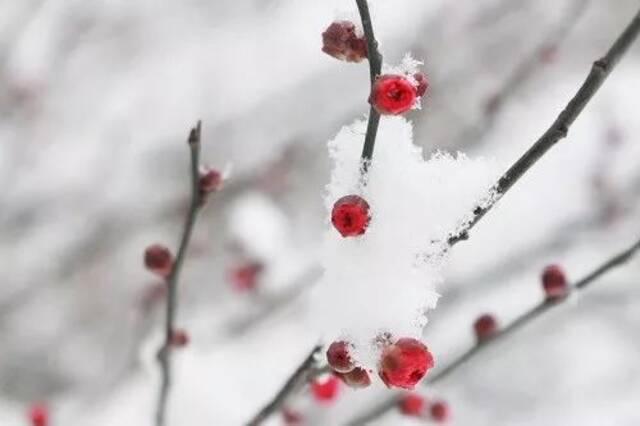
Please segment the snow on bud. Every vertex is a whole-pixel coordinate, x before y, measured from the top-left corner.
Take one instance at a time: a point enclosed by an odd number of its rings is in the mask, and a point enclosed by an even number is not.
[[[397,115],[405,112],[412,108],[416,102],[417,92],[416,86],[404,76],[400,75],[383,75],[378,77],[373,85],[369,101],[372,106],[381,114],[386,115]]]
[[[359,62],[367,57],[367,47],[365,37],[356,35],[356,27],[351,21],[335,21],[322,34],[322,38],[323,44],[322,51],[327,54],[337,59],[349,62]]]
[[[475,320],[473,326],[477,341],[482,342],[493,336],[497,330],[497,322],[494,316],[490,314],[483,314]]]
[[[435,401],[431,406],[430,410],[430,414],[433,421],[441,423],[447,421],[450,416],[450,411],[448,405],[443,401]]]
[[[347,342],[343,341],[334,341],[328,348],[326,354],[328,365],[335,371],[341,373],[347,373],[353,370],[355,366],[349,352],[349,346]]]
[[[416,393],[411,392],[401,396],[398,402],[398,407],[401,413],[405,415],[410,416],[421,417],[425,408],[425,402],[424,398],[420,395]]]
[[[167,247],[160,244],[154,244],[146,247],[144,254],[144,263],[146,268],[150,271],[164,278],[168,277],[171,272],[173,263],[173,258],[171,252]]]
[[[312,394],[316,401],[324,403],[333,401],[336,397],[338,393],[339,389],[339,381],[337,377],[333,374],[328,374],[315,379],[311,382],[311,390]]]
[[[338,373],[339,376],[346,385],[352,388],[366,388],[371,384],[371,380],[368,373],[365,369],[360,367],[357,367],[346,373]]]
[[[347,195],[337,200],[334,205],[331,215],[331,219],[332,223],[338,232],[344,237],[358,236],[364,234],[368,225],[370,220],[369,209],[369,204],[361,197],[357,195]]]
[[[432,368],[434,364],[433,357],[425,345],[416,339],[412,338],[401,338],[396,343],[384,348],[380,361],[379,368],[379,374],[384,383],[389,387],[398,387],[407,389],[411,389],[424,377],[428,370]]]
[[[34,403],[28,408],[27,413],[27,417],[29,421],[30,426],[49,426],[49,411],[47,406],[43,403]]]
[[[542,283],[547,299],[559,299],[568,295],[569,289],[565,273],[559,265],[549,265],[542,271]]]

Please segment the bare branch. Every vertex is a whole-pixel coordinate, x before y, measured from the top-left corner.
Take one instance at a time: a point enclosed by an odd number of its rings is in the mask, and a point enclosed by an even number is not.
[[[422,383],[425,385],[432,385],[446,378],[459,368],[464,365],[477,354],[491,344],[514,333],[527,324],[552,308],[559,305],[568,300],[568,295],[563,298],[553,299],[547,298],[521,315],[505,327],[499,330],[493,335],[488,337],[477,343],[441,370],[430,376]],[[640,249],[640,239],[629,247],[608,260],[571,286],[574,292],[584,289],[604,274],[617,267],[622,265],[632,258]],[[349,425],[364,425],[384,414],[395,407],[399,400],[399,396],[395,395],[375,407],[370,411],[350,422]]]
[[[174,328],[177,306],[177,286],[182,266],[198,213],[202,205],[202,195],[199,184],[199,159],[201,140],[201,123],[199,120],[196,126],[191,129],[188,140],[191,156],[191,201],[177,254],[170,274],[167,279],[168,292],[166,302],[165,335],[165,341],[158,354],[162,377],[156,412],[156,426],[163,426],[165,422],[167,401],[171,385],[171,339]]]
[[[468,239],[468,233],[512,186],[552,147],[561,139],[567,136],[570,127],[577,118],[637,37],[640,30],[640,10],[609,50],[605,56],[594,62],[590,72],[580,88],[551,126],[533,145],[525,154],[521,157],[505,172],[492,189],[493,198],[487,203],[479,205],[474,209],[472,219],[462,225],[460,230],[449,236],[448,241],[449,246],[453,246],[460,241]]]

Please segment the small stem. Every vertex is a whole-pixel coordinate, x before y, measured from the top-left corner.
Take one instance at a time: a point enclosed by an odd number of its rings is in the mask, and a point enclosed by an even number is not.
[[[449,236],[448,241],[449,246],[453,246],[460,241],[468,239],[469,232],[513,185],[543,156],[560,140],[566,137],[571,126],[601,86],[631,45],[636,39],[640,30],[640,10],[623,32],[611,47],[605,56],[594,62],[590,72],[578,91],[549,128],[500,178],[491,191],[493,197],[488,203],[479,205],[474,209],[472,218],[461,226],[460,230]]]
[[[166,302],[165,335],[165,340],[158,354],[162,377],[156,412],[156,426],[164,426],[166,419],[166,409],[171,383],[172,374],[171,353],[171,339],[174,328],[177,306],[177,286],[180,273],[199,210],[202,205],[202,196],[199,185],[199,159],[201,140],[201,123],[199,120],[196,127],[191,129],[188,140],[191,157],[191,201],[179,247],[171,272],[167,279],[168,292]]]

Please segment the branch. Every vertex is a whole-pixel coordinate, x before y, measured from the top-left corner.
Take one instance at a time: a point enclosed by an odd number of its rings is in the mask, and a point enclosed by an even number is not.
[[[370,70],[370,82],[372,88],[376,78],[381,74],[382,57],[378,49],[378,44],[374,34],[370,15],[367,0],[356,0],[357,5],[361,19],[367,44],[367,54]],[[366,136],[361,156],[363,171],[366,173],[373,154],[378,127],[380,119],[380,115],[371,105],[368,121]]]
[[[571,293],[563,298],[555,299],[547,298],[521,315],[505,327],[499,330],[494,334],[477,343],[441,370],[430,376],[422,383],[426,384],[434,384],[446,378],[491,344],[514,333],[527,324],[552,308],[559,305],[568,300]],[[632,258],[640,249],[640,238],[633,245],[614,256],[595,269],[580,280],[570,286],[574,293],[584,289],[610,270],[622,265]],[[399,400],[399,396],[395,395],[380,404],[370,411],[350,422],[349,425],[363,425],[384,414],[395,407]]]
[[[316,345],[285,383],[272,400],[255,415],[251,421],[247,423],[247,426],[255,426],[259,425],[264,421],[272,414],[279,410],[283,405],[288,397],[295,392],[302,384],[306,383],[311,375],[316,362],[316,355],[321,351],[322,345]]]
[[[594,62],[590,72],[580,88],[551,126],[534,144],[530,149],[507,170],[493,187],[491,192],[493,196],[487,203],[478,205],[473,211],[473,217],[461,226],[459,231],[449,236],[448,241],[449,246],[453,246],[460,241],[468,239],[470,231],[511,187],[553,146],[561,139],[567,136],[570,127],[577,118],[637,37],[640,30],[640,10],[615,42],[604,57]]]
[[[201,123],[199,120],[196,127],[191,129],[188,140],[191,156],[191,201],[178,251],[170,274],[167,279],[168,292],[167,296],[165,328],[165,341],[158,354],[162,377],[156,412],[156,426],[161,426],[165,424],[166,407],[171,384],[171,339],[174,327],[177,305],[177,286],[180,273],[198,213],[202,205],[202,195],[199,184],[199,159],[201,139]]]

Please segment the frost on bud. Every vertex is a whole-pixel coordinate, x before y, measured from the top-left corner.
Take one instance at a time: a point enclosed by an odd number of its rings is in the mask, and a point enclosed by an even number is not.
[[[444,422],[450,417],[449,409],[448,405],[443,401],[435,401],[431,406],[430,410],[431,418],[436,422]]]
[[[386,115],[397,115],[406,112],[414,106],[417,94],[417,88],[405,77],[401,75],[389,75],[383,75],[378,77],[373,85],[371,94],[369,100],[370,104],[381,114]]]
[[[357,36],[355,25],[349,21],[335,21],[322,34],[323,46],[321,51],[337,59],[349,62],[359,62],[367,57],[367,47],[365,38]]]
[[[221,172],[215,169],[210,168],[206,166],[202,166],[199,171],[199,183],[200,191],[204,194],[216,191],[221,187],[223,179]]]
[[[419,72],[414,74],[413,77],[417,83],[416,88],[416,95],[419,97],[423,97],[426,92],[429,86],[428,83],[426,75],[423,73]]]
[[[282,420],[286,426],[294,426],[301,425],[303,421],[303,415],[296,410],[286,407],[281,410]]]
[[[565,274],[561,267],[557,265],[549,265],[542,271],[542,283],[547,299],[558,299],[567,296],[569,289]]]
[[[341,341],[335,341],[328,347],[326,354],[328,365],[335,371],[341,373],[348,373],[354,369],[354,364],[349,353],[349,347],[347,342]]]
[[[398,407],[403,414],[409,416],[414,416],[418,417],[422,416],[425,406],[425,402],[424,398],[420,395],[416,393],[408,393],[402,396],[398,402]]]
[[[339,373],[339,376],[346,385],[352,388],[365,388],[369,386],[371,382],[368,372],[363,368],[357,367],[352,370],[346,373]]]
[[[144,259],[145,267],[150,271],[164,278],[168,277],[171,272],[173,261],[172,254],[168,248],[159,244],[154,244],[145,248]]]
[[[370,221],[369,208],[369,204],[361,197],[357,195],[347,195],[337,200],[334,204],[331,217],[332,223],[338,232],[344,237],[363,235]]]
[[[256,289],[259,275],[264,270],[264,266],[261,262],[253,261],[238,266],[233,269],[230,274],[230,280],[235,289],[240,292],[248,292]]]
[[[189,344],[189,336],[184,329],[176,329],[171,332],[170,345],[173,347],[178,348],[182,348]]]
[[[478,342],[482,342],[493,336],[497,330],[497,322],[494,316],[490,314],[484,314],[477,318],[473,325],[476,337]]]
[[[339,381],[337,377],[333,374],[330,374],[317,378],[311,382],[311,390],[312,394],[317,401],[322,402],[329,402],[334,400],[338,393],[339,389]]]
[[[45,404],[41,403],[35,403],[29,407],[27,411],[27,415],[29,422],[30,426],[49,426],[49,413],[48,408]]]
[[[429,369],[433,367],[434,363],[433,357],[424,344],[413,338],[401,338],[396,343],[384,348],[379,365],[379,374],[384,383],[389,387],[398,387],[408,389],[412,389],[425,375]]]

